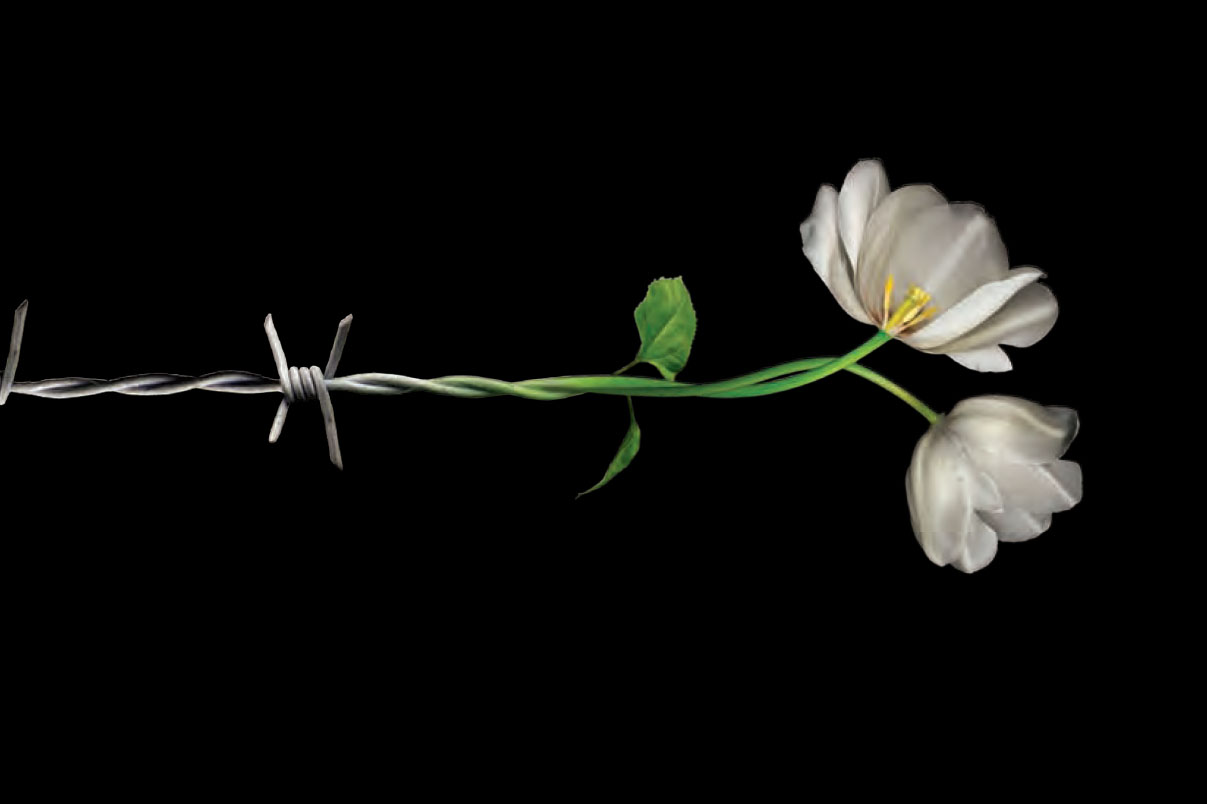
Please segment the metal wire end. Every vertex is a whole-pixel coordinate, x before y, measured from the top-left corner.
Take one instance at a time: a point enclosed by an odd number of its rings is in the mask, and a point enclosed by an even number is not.
[[[3,375],[0,381],[0,406],[5,403],[12,387],[18,362],[28,304],[28,300],[24,300],[15,310],[9,350]]]

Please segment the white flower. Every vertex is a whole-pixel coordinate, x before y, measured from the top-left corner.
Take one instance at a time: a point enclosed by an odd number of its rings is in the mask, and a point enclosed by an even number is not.
[[[998,541],[1021,541],[1033,538],[1049,528],[1052,513],[1072,508],[1082,497],[1082,472],[1078,463],[1060,459],[1078,432],[1078,416],[1071,408],[1044,406],[1008,396],[980,396],[963,400],[946,416],[940,417],[917,443],[905,482],[914,533],[929,559],[940,566],[950,563],[968,573],[988,565],[996,553]]]
[[[828,184],[819,189],[811,215],[800,227],[805,255],[845,311],[859,321],[875,325],[921,351],[947,354],[963,365],[979,371],[1008,371],[1012,363],[998,344],[1022,347],[1036,343],[1053,327],[1059,309],[1051,290],[1035,282],[1045,275],[1033,266],[1010,270],[1006,252],[995,224],[978,205],[949,203],[930,185],[907,185],[890,193],[886,175],[878,160],[864,160],[853,166],[838,193]]]

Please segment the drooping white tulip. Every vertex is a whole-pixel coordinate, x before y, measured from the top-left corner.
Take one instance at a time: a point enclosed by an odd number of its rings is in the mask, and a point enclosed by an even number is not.
[[[880,328],[921,351],[947,354],[963,365],[979,371],[1008,371],[1012,364],[1000,345],[1023,347],[1036,343],[1051,329],[1057,317],[1058,305],[1050,290],[1036,281],[1045,275],[1035,267],[1009,268],[1006,251],[995,224],[978,205],[948,203],[932,185],[907,185],[890,192],[883,166],[875,159],[858,162],[848,174],[839,193],[830,184],[820,187],[811,216],[800,225],[804,252],[837,301],[851,317]]]
[[[950,564],[968,573],[982,568],[994,558],[999,541],[1024,541],[1048,530],[1053,513],[1074,507],[1082,497],[1082,472],[1078,463],[1061,459],[1078,431],[1078,415],[1070,408],[1039,405],[1026,400],[1004,396],[980,396],[962,400],[948,415],[940,417],[917,443],[906,478],[907,496],[914,533],[929,559],[940,566]]]

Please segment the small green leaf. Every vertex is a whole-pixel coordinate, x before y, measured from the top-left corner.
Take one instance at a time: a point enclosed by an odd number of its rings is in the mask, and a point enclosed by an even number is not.
[[[589,489],[576,495],[576,499],[604,486],[629,465],[639,450],[641,434],[640,429],[636,421],[631,397],[626,397],[628,402],[630,417],[630,425],[615,456],[611,462],[602,479]]]
[[[673,380],[686,364],[696,329],[696,317],[689,294],[680,276],[672,279],[660,278],[650,284],[645,298],[635,310],[635,318],[641,340],[641,347],[635,360],[653,364],[667,380]]]

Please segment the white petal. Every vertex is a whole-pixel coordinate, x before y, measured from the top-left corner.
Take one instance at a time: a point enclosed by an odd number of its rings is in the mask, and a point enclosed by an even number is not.
[[[857,270],[859,249],[867,223],[874,210],[888,194],[888,180],[882,165],[878,160],[863,160],[856,164],[847,175],[838,198],[838,225],[851,266]]]
[[[1046,531],[1050,527],[1052,516],[1051,512],[1037,513],[1015,507],[996,513],[980,513],[981,518],[995,531],[999,540],[1009,542],[1024,541],[1035,537]]]
[[[995,345],[1001,341],[992,339],[993,331],[973,342],[962,343],[963,337],[1002,311],[1011,300],[1025,288],[1044,276],[1038,269],[1026,267],[1010,271],[1005,278],[989,282],[976,288],[950,308],[940,308],[938,314],[914,332],[905,332],[901,339],[916,349],[940,352],[967,351],[988,345]],[[1016,311],[1023,326],[1027,323],[1028,308],[1024,307]],[[1052,298],[1052,323],[1055,318],[1054,296]]]
[[[867,310],[877,311],[882,308],[884,287],[888,274],[889,259],[898,240],[916,216],[925,210],[946,204],[944,197],[931,185],[906,185],[890,193],[874,210],[865,229],[859,251],[859,261],[856,272],[859,297]]]
[[[981,286],[1006,277],[1009,266],[1006,252],[996,226],[980,207],[968,204],[945,205],[929,207],[919,212],[904,226],[887,256],[885,272],[895,279],[893,307],[900,303],[911,285],[916,285],[930,294],[941,315]],[[860,276],[860,290],[865,287]],[[925,328],[933,326],[933,320]]]
[[[1022,508],[1035,513],[1049,513],[1067,510],[1073,507],[1080,501],[1082,494],[1082,475],[1080,465],[1076,462],[1060,460],[1045,464],[1016,463],[997,455],[973,449],[970,454],[976,466],[991,476],[1002,497],[1005,510]]]
[[[1069,408],[1039,405],[1026,400],[1004,396],[979,396],[960,401],[944,420],[952,432],[972,450],[979,450],[999,455],[1008,460],[1025,463],[1049,463],[1062,456],[1077,434],[1079,421],[1076,411]]]
[[[1011,361],[1002,349],[996,346],[991,346],[969,351],[948,353],[949,357],[964,366],[973,370],[983,372],[1003,372],[1012,370]]]
[[[971,573],[981,569],[991,562],[996,555],[998,540],[996,533],[983,521],[978,517],[974,517],[974,523],[965,542],[962,554],[951,564],[963,572]]]
[[[838,229],[837,192],[829,185],[823,185],[818,192],[812,214],[800,226],[803,250],[815,270],[835,298],[847,313],[863,323],[873,323],[864,312],[855,295],[849,263]]]
[[[991,479],[973,465],[960,443],[946,428],[941,418],[918,442],[906,478],[907,499],[915,536],[929,559],[940,566],[951,563],[971,571],[987,563],[996,547],[987,548],[986,539],[995,540],[992,530],[974,513],[978,504],[997,508],[999,497]]]
[[[1053,509],[1057,511],[1071,508],[1081,501],[1083,492],[1082,471],[1079,463],[1065,460],[1058,460],[1053,463],[1042,465],[1049,475],[1049,480],[1061,489],[1067,507]]]
[[[1050,332],[1058,317],[1059,306],[1052,291],[1044,285],[1036,283],[1023,288],[996,314],[976,329],[964,336],[971,344],[983,340],[987,342],[995,342],[1022,348],[1035,344]]]

